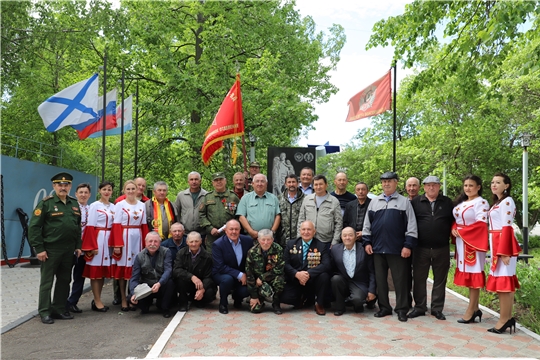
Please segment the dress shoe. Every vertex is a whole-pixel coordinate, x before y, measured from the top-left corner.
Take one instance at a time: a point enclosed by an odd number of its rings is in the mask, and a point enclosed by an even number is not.
[[[82,310],[75,304],[70,304],[68,308],[68,311],[72,313],[82,313]]]
[[[163,317],[166,318],[170,318],[171,316],[171,314],[169,310],[164,310],[163,313]]]
[[[55,319],[65,320],[69,320],[74,318],[75,317],[68,312],[70,311],[67,311],[61,314],[56,313],[51,315],[52,318]]]
[[[415,318],[421,316],[425,316],[425,312],[422,312],[418,310],[414,309],[414,310],[410,312],[407,316],[409,318]]]
[[[382,309],[380,310],[374,314],[374,317],[381,318],[387,316],[392,315],[392,312],[388,310]]]
[[[431,311],[431,315],[436,317],[439,320],[446,320],[446,318],[442,311]]]
[[[219,312],[222,314],[228,314],[229,310],[228,312],[228,307],[225,305],[219,305]]]
[[[53,324],[54,322],[53,318],[50,316],[43,316],[45,317],[41,317],[41,319],[42,323],[47,324]]]
[[[235,309],[241,309],[242,307],[242,299],[238,300],[234,300],[234,304],[233,305]]]
[[[362,313],[364,312],[364,308],[363,304],[355,306],[353,308],[356,314],[357,313]]]
[[[457,320],[458,323],[461,323],[465,324],[474,323],[476,317],[479,317],[479,322],[481,322],[481,319],[483,314],[481,310],[479,309],[480,310],[475,311],[470,319],[466,320],[462,318]]]
[[[277,315],[281,315],[283,314],[282,310],[280,306],[280,303],[273,303],[272,306],[273,312]]]
[[[91,305],[92,310],[98,312],[107,312],[109,309],[109,307],[105,306],[101,308],[98,308],[96,305],[94,300],[92,300]]]
[[[507,328],[511,329],[510,330],[510,334],[512,334],[512,328],[515,334],[515,325],[516,323],[514,318],[512,318],[508,320],[501,328],[497,329],[494,327],[487,330],[487,331],[492,333],[501,334],[505,333]]]
[[[343,315],[344,311],[342,310],[336,310],[334,313],[335,316],[339,316]]]
[[[406,311],[399,311],[398,313],[397,311],[398,319],[399,321],[403,322],[407,322],[408,319]]]
[[[187,312],[188,310],[188,305],[186,304],[181,304],[179,307],[179,311],[182,312]]]
[[[374,309],[377,301],[377,298],[373,299],[375,300],[367,301],[366,304],[367,309]]]
[[[116,305],[120,305],[121,304],[121,300],[117,299],[114,299],[112,303],[112,304],[116,306]]]
[[[317,314],[318,315],[324,316],[326,314],[326,310],[325,310],[324,306],[317,303],[315,303],[315,311]]]

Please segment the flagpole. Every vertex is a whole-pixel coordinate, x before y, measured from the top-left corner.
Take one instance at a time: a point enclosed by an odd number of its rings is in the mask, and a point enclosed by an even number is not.
[[[246,149],[245,138],[243,134],[242,136],[242,140],[243,154],[244,172],[247,172],[247,160]]]
[[[137,167],[138,161],[138,129],[139,107],[139,80],[137,80],[136,89],[136,107],[135,128],[135,146],[134,167],[134,177],[135,179],[138,175],[138,171]]]
[[[103,68],[104,72],[103,91],[103,113],[102,146],[102,171],[101,182],[105,181],[105,157],[106,135],[106,107],[107,103],[106,96],[106,87],[107,79],[106,74],[107,54],[105,48],[104,55],[104,64]]]
[[[122,89],[121,102],[122,100],[121,107],[121,129],[120,160],[120,186],[122,186],[123,182],[123,161],[124,139],[124,102],[125,80],[125,71],[123,67],[122,72],[122,78],[121,83]]]
[[[396,101],[397,95],[396,97],[397,90],[396,92],[397,76],[397,67],[395,59],[393,64],[394,70],[393,101],[393,172],[396,172],[396,126],[397,128],[396,123],[397,123],[396,118]]]

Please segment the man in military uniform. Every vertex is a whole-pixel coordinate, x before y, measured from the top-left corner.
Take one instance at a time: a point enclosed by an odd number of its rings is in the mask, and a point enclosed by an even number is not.
[[[28,235],[31,246],[35,248],[38,258],[41,262],[41,272],[38,311],[44,324],[53,324],[55,319],[73,319],[73,315],[66,311],[66,300],[69,295],[73,254],[80,257],[81,251],[81,215],[77,199],[68,195],[71,189],[73,177],[69,173],[62,172],[52,177],[51,179],[55,193],[39,202],[34,211],[30,222]],[[56,276],[56,280],[53,300],[51,304],[51,294],[53,282]]]
[[[282,311],[280,305],[280,296],[285,286],[283,249],[279,244],[275,243],[272,231],[268,229],[263,229],[258,232],[258,244],[253,247],[248,251],[246,261],[247,288],[250,295],[250,304],[251,312],[256,313],[261,313],[265,300],[272,302],[272,307],[275,314],[281,315]]]
[[[218,238],[223,235],[223,227],[229,220],[234,219],[238,204],[240,200],[235,193],[227,189],[227,182],[224,173],[219,172],[212,175],[212,183],[214,190],[206,194],[202,200],[199,211],[200,226],[207,232],[206,241],[206,249],[211,255],[213,242]]]
[[[298,180],[296,174],[288,174],[285,180],[286,191],[283,192],[279,197],[279,205],[281,213],[281,219],[280,228],[281,228],[279,244],[283,247],[285,247],[288,240],[295,239],[298,237],[298,219],[301,206],[304,198],[304,194],[298,187]]]

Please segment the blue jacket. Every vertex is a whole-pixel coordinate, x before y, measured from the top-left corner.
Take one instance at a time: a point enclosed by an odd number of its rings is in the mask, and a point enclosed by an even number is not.
[[[250,236],[240,235],[240,241],[242,249],[242,259],[240,265],[238,265],[236,256],[227,236],[228,235],[223,235],[214,242],[212,248],[213,266],[212,271],[212,275],[221,274],[228,274],[237,279],[240,272],[245,273],[245,268],[247,253],[249,249],[253,247],[253,240]]]
[[[371,245],[374,253],[379,254],[389,254],[400,255],[403,247],[413,249],[417,244],[417,225],[414,211],[408,199],[396,192],[391,197],[387,204],[384,194],[377,197],[370,202],[364,222],[364,227],[362,231],[363,246]]]

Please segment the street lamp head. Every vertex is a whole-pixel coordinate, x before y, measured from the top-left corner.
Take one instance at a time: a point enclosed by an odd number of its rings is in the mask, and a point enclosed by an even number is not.
[[[532,136],[531,134],[526,132],[527,133],[523,133],[521,137],[522,142],[522,146],[525,147],[531,146],[530,145]]]

